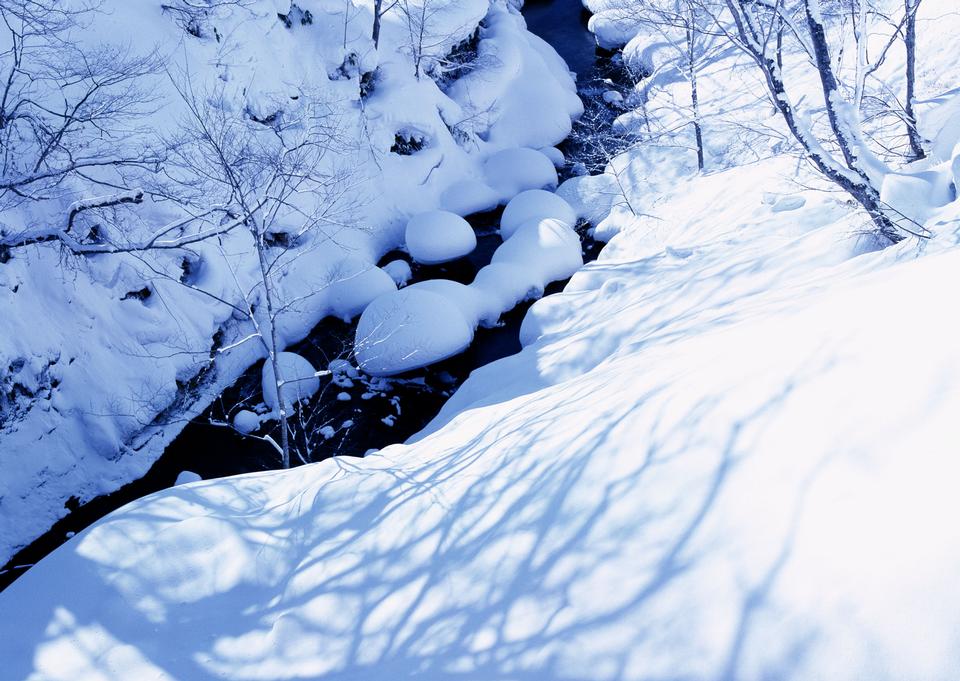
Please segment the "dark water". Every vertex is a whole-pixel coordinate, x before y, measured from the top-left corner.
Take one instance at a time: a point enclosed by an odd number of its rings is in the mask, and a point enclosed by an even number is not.
[[[580,82],[588,80],[597,67],[597,57],[596,42],[593,36],[587,29],[587,24],[590,14],[583,6],[580,0],[526,0],[522,11],[529,30],[551,44],[577,76]]]
[[[532,300],[504,314],[496,327],[478,330],[473,344],[463,353],[436,365],[388,380],[357,375],[322,379],[320,393],[295,415],[297,423],[295,439],[299,450],[315,462],[336,455],[363,456],[367,451],[402,442],[425,426],[474,369],[520,351],[519,328]],[[70,513],[0,570],[0,589],[4,588],[25,570],[77,532],[126,503],[172,485],[180,472],[189,469],[205,479],[279,468],[278,455],[268,444],[242,436],[231,429],[210,423],[227,421],[236,410],[260,402],[260,363],[252,367],[201,416],[189,424],[144,477],[110,494],[80,505],[73,500],[66,505]],[[575,72],[582,87],[595,84],[609,66],[609,55],[598,53],[579,0],[528,0],[524,10],[529,29],[552,44]],[[488,263],[501,240],[496,230],[500,210],[469,217],[478,238],[478,248],[464,259],[438,266],[413,266],[414,281],[443,278],[469,284],[478,270]],[[356,324],[325,318],[302,342],[288,349],[307,358],[318,369],[326,368],[331,360],[343,359],[355,365],[351,348]],[[586,262],[596,258],[601,246],[587,236],[588,225],[579,225]],[[579,145],[570,141],[563,150],[575,163]],[[399,258],[410,259],[400,251],[386,254],[380,264]],[[562,290],[566,282],[557,282],[546,288],[545,295]],[[592,96],[593,90],[583,89],[582,94]]]

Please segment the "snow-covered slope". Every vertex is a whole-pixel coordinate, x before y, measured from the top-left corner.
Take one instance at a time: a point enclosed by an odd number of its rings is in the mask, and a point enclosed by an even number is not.
[[[201,25],[185,27],[176,8],[203,6],[150,0],[108,0],[69,36],[78,46],[157,50],[165,62],[164,71],[145,78],[155,111],[145,122],[144,142],[175,131],[184,121],[184,103],[176,88],[214,94],[226,114],[261,120],[295,118],[311,106],[332,106],[346,150],[335,161],[351,168],[342,196],[344,208],[292,250],[276,287],[283,313],[278,324],[282,342],[296,342],[326,315],[350,318],[394,283],[375,266],[379,256],[402,243],[404,223],[411,214],[438,207],[441,195],[452,185],[468,182],[497,201],[510,199],[486,185],[484,162],[489,156],[516,146],[544,147],[561,142],[581,108],[571,76],[552,49],[526,31],[516,8],[504,0],[432,1],[425,39],[415,45],[397,4],[385,16],[379,51],[370,40],[373,1],[265,0],[212,4]],[[185,251],[76,258],[49,243],[4,251],[0,271],[0,304],[4,318],[0,332],[0,564],[67,512],[63,504],[73,497],[85,502],[142,475],[187,421],[265,352],[258,342],[238,342],[251,335],[250,322],[225,302],[243,309],[257,301],[243,299],[258,284],[255,254],[244,231]],[[54,201],[21,203],[0,214],[0,235],[28,235],[63,220],[71,202],[105,190],[74,179]],[[454,76],[432,79],[426,71],[479,30],[476,52]],[[148,230],[175,218],[168,203],[148,199],[136,215],[140,229]],[[398,138],[417,138],[424,148],[407,156],[390,152]],[[372,92],[361,101],[360,75],[371,76]],[[185,255],[196,275],[189,288],[183,285]],[[157,178],[139,177],[149,189]],[[421,75],[417,79],[414,57],[419,56]],[[296,18],[288,26],[277,14]]]
[[[796,185],[786,158],[675,183],[672,192],[643,206],[657,217],[625,221],[598,261],[576,275],[566,292],[535,304],[524,326],[524,352],[475,372],[427,434],[362,460],[331,460],[297,470],[187,485],[136,502],[66,544],[0,595],[0,655],[10,678],[446,679],[953,679],[960,673],[960,603],[956,442],[960,441],[960,357],[954,347],[960,321],[950,298],[960,285],[960,253],[947,233],[917,259],[916,244],[858,255],[859,222],[841,200]],[[806,200],[801,208],[775,209],[782,197]]]

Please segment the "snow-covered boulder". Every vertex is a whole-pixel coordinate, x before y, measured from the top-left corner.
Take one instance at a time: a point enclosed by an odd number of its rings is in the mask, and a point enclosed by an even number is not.
[[[279,367],[283,383],[281,391],[285,408],[289,411],[297,402],[308,399],[319,391],[320,383],[315,370],[308,360],[297,354],[289,352],[282,352],[277,354],[277,363]],[[275,373],[271,362],[267,360],[263,365],[262,376],[262,387],[264,402],[273,410],[277,410],[279,405],[277,395]]]
[[[509,201],[503,213],[500,223],[500,232],[504,240],[512,236],[521,225],[533,219],[544,219],[553,218],[572,226],[576,223],[577,217],[576,213],[567,201],[554,193],[538,189],[522,192]]]
[[[261,421],[259,415],[254,412],[247,410],[239,410],[234,416],[232,420],[233,426],[237,431],[243,434],[249,434],[257,430],[260,426]]]
[[[579,238],[569,225],[559,220],[554,219],[534,220],[523,223],[495,252],[492,259],[493,264],[506,263],[518,266],[516,272],[522,275],[531,288],[542,289],[551,282],[568,278],[583,265],[581,246]]]
[[[521,192],[529,189],[556,188],[559,179],[552,160],[537,150],[526,148],[511,148],[491,155],[485,162],[484,171],[487,184],[497,193],[501,201],[507,201]]]
[[[464,216],[493,209],[498,205],[500,198],[497,193],[488,185],[478,180],[469,179],[456,182],[443,191],[440,197],[440,208]]]
[[[405,260],[399,259],[388,263],[382,268],[391,278],[398,288],[404,286],[409,282],[412,277],[412,271],[410,265]]]
[[[474,330],[454,301],[441,294],[415,285],[380,297],[373,301],[362,314],[356,332],[355,353],[361,369],[374,376],[389,376],[432,364],[457,354],[467,348],[472,341]]]
[[[202,477],[198,474],[192,471],[184,470],[177,477],[174,483],[174,486],[178,486],[195,482],[201,481]]]
[[[470,253],[476,248],[477,242],[473,229],[467,221],[455,213],[446,211],[428,211],[414,216],[407,223],[405,235],[407,250],[417,262],[425,264],[437,264],[457,259]]]

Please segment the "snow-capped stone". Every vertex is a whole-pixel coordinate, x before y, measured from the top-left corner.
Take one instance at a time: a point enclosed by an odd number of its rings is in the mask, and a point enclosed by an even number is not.
[[[485,163],[484,170],[487,184],[495,190],[501,201],[507,201],[521,192],[529,189],[556,188],[559,179],[553,163],[546,155],[534,149],[524,148],[513,148],[498,152],[490,156]]]
[[[554,219],[534,220],[522,224],[512,236],[497,249],[492,258],[494,264],[506,263],[517,265],[517,273],[522,273],[523,281],[532,287],[538,287],[542,290],[548,283],[568,278],[583,265],[581,246],[579,238],[569,225],[559,220]]]
[[[497,193],[488,185],[478,180],[470,179],[456,182],[443,191],[440,197],[440,208],[464,216],[493,209],[498,205],[500,198]]]
[[[509,201],[503,213],[500,223],[500,233],[504,240],[510,238],[522,224],[534,219],[545,219],[554,218],[572,227],[576,222],[577,214],[567,201],[554,193],[538,189],[524,191]]]
[[[362,370],[374,376],[389,376],[432,364],[459,353],[469,346],[473,338],[473,327],[469,324],[456,304],[445,296],[422,288],[408,287],[375,299],[361,315],[356,334],[355,353]]]
[[[414,216],[408,221],[405,234],[407,250],[416,261],[425,264],[438,264],[462,257],[473,251],[477,244],[476,236],[471,226],[465,219],[454,213],[446,211],[430,211]]]
[[[412,273],[410,265],[405,260],[399,259],[386,264],[382,269],[389,275],[398,287],[402,287],[406,285],[412,277]]]
[[[281,390],[285,408],[289,411],[295,403],[312,397],[319,389],[320,383],[315,370],[308,360],[297,354],[289,352],[282,352],[277,354],[277,361],[283,383]],[[275,375],[272,363],[268,360],[264,362],[262,373],[262,387],[264,402],[275,412],[280,404],[277,395]]]
[[[201,481],[202,477],[197,473],[187,470],[183,470],[177,477],[174,483],[174,486],[178,486],[195,482]]]
[[[239,410],[234,416],[232,422],[235,429],[243,434],[248,434],[257,430],[260,426],[261,420],[259,415],[249,410]]]

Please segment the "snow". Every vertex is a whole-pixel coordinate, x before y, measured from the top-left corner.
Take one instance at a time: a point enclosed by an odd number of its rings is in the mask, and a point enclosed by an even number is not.
[[[232,420],[233,426],[236,430],[243,434],[249,434],[254,432],[259,429],[261,422],[260,416],[254,412],[247,410],[239,410],[234,415]]]
[[[461,180],[445,189],[440,198],[440,205],[445,210],[464,216],[493,209],[499,204],[500,197],[491,187],[478,180]]]
[[[382,294],[362,313],[359,361],[387,371],[462,349],[492,300],[502,305],[527,284],[573,272],[565,291],[534,303],[523,322],[520,353],[476,370],[421,434],[361,459],[336,458],[299,469],[193,483],[140,499],[77,535],[0,594],[0,654],[6,675],[18,679],[511,679],[748,681],[954,679],[960,677],[960,543],[956,539],[960,380],[955,292],[960,289],[960,203],[948,188],[955,158],[942,156],[895,171],[884,191],[934,235],[877,251],[863,236],[864,216],[789,153],[755,145],[747,155],[716,119],[709,136],[728,146],[724,165],[699,174],[687,146],[671,138],[620,155],[600,177],[571,179],[557,192],[608,241],[597,261],[577,270],[573,229],[555,218],[524,221],[469,286],[441,279]],[[703,74],[704,92],[715,86],[735,100],[750,92],[725,56]],[[59,375],[68,357],[52,366],[36,360],[22,364],[30,376]],[[729,109],[769,124],[769,107]],[[631,40],[629,26],[613,25],[604,41]],[[609,10],[617,0],[588,0],[594,11]],[[128,300],[147,319],[153,308]],[[609,11],[591,25],[615,20]]]
[[[858,255],[857,215],[836,196],[813,189],[801,191],[804,207],[774,214],[762,196],[796,192],[791,158],[676,181],[673,191],[653,197],[639,174],[630,196],[659,219],[615,215],[621,226],[598,260],[575,275],[564,293],[536,302],[528,316],[540,330],[520,354],[476,370],[423,434],[359,460],[335,459],[294,470],[201,482],[141,499],[74,538],[0,594],[0,655],[10,678],[382,678],[687,679],[882,681],[955,678],[960,668],[955,642],[960,626],[960,546],[953,540],[960,501],[956,493],[960,361],[954,343],[960,324],[949,298],[960,284],[960,254],[953,241],[918,258],[915,244]],[[374,306],[395,298],[445,296],[414,287],[378,298]],[[456,305],[424,299],[425,312],[457,314]]]
[[[431,364],[455,355],[467,348],[473,339],[473,327],[465,318],[456,304],[444,296],[415,285],[378,297],[367,307],[360,319],[356,334],[355,353],[361,369],[367,373],[376,376],[392,375]]]
[[[276,357],[282,383],[280,390],[285,408],[288,414],[296,403],[308,399],[317,393],[320,386],[320,382],[315,370],[308,360],[299,355],[289,352],[279,352]],[[276,378],[272,362],[268,360],[263,364],[262,375],[262,389],[264,401],[271,410],[277,411],[280,405],[277,395]]]
[[[467,255],[476,248],[477,242],[473,229],[466,220],[454,213],[445,211],[431,211],[415,215],[407,223],[405,234],[405,242],[408,251],[417,262],[424,264],[437,264],[447,262]]]
[[[881,191],[881,200],[899,214],[905,216],[918,225],[923,224],[936,210],[957,199],[957,195],[952,173],[948,167],[943,169],[908,172],[890,172],[884,178]]]
[[[412,273],[410,265],[406,261],[401,259],[392,261],[388,263],[382,268],[391,278],[397,287],[402,287],[406,285],[412,277]]]
[[[360,367],[370,375],[389,376],[436,363],[461,352],[469,346],[478,326],[495,326],[501,315],[522,301],[540,296],[549,283],[568,278],[583,264],[580,240],[569,223],[550,218],[533,218],[504,233],[504,222],[500,226],[505,240],[494,253],[490,264],[480,269],[470,286],[442,278],[418,282],[399,291],[386,294],[375,300],[361,315],[355,337],[355,346]],[[573,214],[573,209],[561,199],[545,192],[517,196],[510,215],[516,218],[526,214],[563,213]],[[450,233],[449,221],[463,219],[451,214],[431,213],[419,217],[433,232]],[[430,311],[430,303],[438,305],[437,310]]]
[[[178,486],[195,482],[201,481],[202,477],[195,472],[184,470],[177,477],[174,483],[175,486]]]
[[[555,193],[542,190],[529,190],[519,194],[509,201],[503,213],[500,223],[500,231],[503,238],[508,239],[524,223],[533,219],[553,218],[572,226],[577,222],[577,215],[569,203]]]
[[[426,73],[415,76],[410,32],[398,8],[386,13],[379,51],[371,43],[372,2],[298,1],[313,23],[286,27],[276,15],[292,11],[288,0],[218,3],[203,12],[201,37],[189,34],[161,0],[106,0],[67,36],[74,46],[137,54],[158,46],[167,67],[139,84],[154,97],[147,119],[132,121],[146,133],[133,139],[137,155],[143,143],[180,132],[187,114],[172,80],[188,72],[196,93],[216,93],[225,116],[265,118],[279,112],[285,121],[328,108],[342,125],[343,152],[326,156],[330,166],[350,172],[336,187],[342,200],[298,238],[274,267],[281,347],[300,341],[326,316],[354,319],[370,301],[395,289],[401,278],[375,267],[382,255],[403,245],[403,217],[440,208],[467,215],[512,198],[485,185],[485,158],[512,147],[549,147],[562,141],[581,107],[568,71],[551,48],[527,33],[521,16],[503,0],[449,2],[430,16],[423,63],[436,66],[452,45],[471,36],[482,20],[481,57],[467,75],[441,85]],[[267,352],[249,323],[235,308],[263,310],[256,258],[247,231],[240,230],[182,252],[66,258],[55,243],[14,250],[0,269],[0,303],[5,315],[0,341],[0,385],[6,395],[16,384],[30,389],[0,411],[0,565],[68,512],[63,504],[73,496],[85,503],[144,475],[185,424]],[[104,194],[104,187],[76,178],[49,202],[21,202],[0,214],[0,234],[23,234],[61,222],[71,203]],[[133,212],[95,215],[115,235],[137,240],[182,217],[168,202],[148,198]],[[278,215],[275,227],[296,236],[315,207],[311,192],[299,192],[288,212]],[[408,157],[389,152],[398,131],[422,133],[427,147]],[[374,90],[361,102],[359,76],[377,68]],[[149,188],[157,177],[133,169],[122,181]],[[205,371],[195,394],[187,395],[177,387],[188,383]],[[557,180],[541,171],[529,180],[546,185]],[[152,293],[145,301],[124,296],[146,288]],[[117,176],[106,170],[95,178],[117,184]],[[44,456],[22,457],[22,451],[42,451]],[[191,262],[189,278],[184,277],[183,260]]]
[[[547,283],[568,278],[583,265],[580,239],[568,223],[554,219],[535,219],[523,223],[495,252],[492,259],[492,264],[511,264],[523,269],[524,279],[533,287],[543,288]]]
[[[505,202],[525,190],[531,189],[556,188],[558,181],[557,172],[550,158],[535,149],[516,148],[502,151],[490,156],[485,163],[484,172],[487,184],[497,192],[501,202]]]

